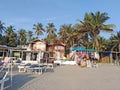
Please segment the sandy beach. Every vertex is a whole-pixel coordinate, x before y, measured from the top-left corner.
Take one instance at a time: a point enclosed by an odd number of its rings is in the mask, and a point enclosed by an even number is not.
[[[82,68],[78,66],[68,66],[70,65],[64,66],[59,66],[54,68],[54,71],[52,71],[46,72],[41,75],[31,75],[23,73],[19,73],[13,76],[13,85],[12,90],[120,90],[120,84],[119,86],[120,80],[120,66],[116,66],[108,64],[100,64],[98,68]]]

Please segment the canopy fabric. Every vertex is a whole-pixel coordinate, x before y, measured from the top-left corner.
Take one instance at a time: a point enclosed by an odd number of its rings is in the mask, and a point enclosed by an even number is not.
[[[91,52],[95,52],[96,50],[88,48],[85,48],[81,46],[77,47],[73,47],[72,50],[82,51]]]
[[[72,50],[84,51],[86,50],[84,47],[80,46],[78,47],[73,47]]]
[[[95,52],[97,50],[88,48],[85,50],[88,52]]]

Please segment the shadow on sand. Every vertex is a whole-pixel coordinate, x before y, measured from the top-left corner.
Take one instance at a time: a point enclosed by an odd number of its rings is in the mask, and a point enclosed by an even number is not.
[[[24,73],[20,73],[15,75],[12,77],[12,81],[10,77],[9,76],[9,81],[5,82],[5,85],[6,89],[4,90],[19,90],[19,88],[20,88],[26,84],[28,82],[34,79],[35,77],[36,79],[36,76],[29,74]],[[12,86],[12,87],[11,88],[11,86]]]
[[[10,76],[8,76],[9,77],[9,81],[5,82],[5,87],[6,89],[5,90],[19,90],[20,88],[23,87],[25,84],[27,84],[28,82],[38,77],[38,76],[41,76],[37,74],[31,74],[31,73],[18,73],[12,76],[12,80],[11,79]],[[48,72],[48,73],[53,73],[54,72],[54,69],[48,68],[46,71],[46,72],[43,72],[43,74]],[[11,81],[13,81],[11,82]],[[12,86],[12,87],[11,87]]]

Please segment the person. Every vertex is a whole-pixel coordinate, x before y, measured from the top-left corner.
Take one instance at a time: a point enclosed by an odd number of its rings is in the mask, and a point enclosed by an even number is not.
[[[21,63],[21,61],[22,60],[18,59],[17,58],[16,63]]]
[[[81,67],[86,67],[87,66],[86,59],[87,58],[83,58],[83,60],[81,60]]]
[[[96,58],[93,62],[93,67],[97,68],[98,67],[97,60]]]
[[[81,58],[78,58],[77,61],[77,65],[81,65]]]
[[[92,66],[90,59],[87,59],[86,62],[88,68],[91,68]]]
[[[0,65],[1,67],[4,63],[2,59],[0,59]]]

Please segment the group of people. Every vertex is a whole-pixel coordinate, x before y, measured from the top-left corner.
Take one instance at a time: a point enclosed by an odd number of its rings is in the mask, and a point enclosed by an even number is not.
[[[94,67],[98,67],[97,61],[98,61],[95,57],[94,53],[93,52],[89,53],[84,52],[80,51],[82,52],[78,51],[78,52],[75,51],[73,55],[74,59],[73,57],[74,61],[76,61],[77,65],[81,66],[82,67],[90,67],[88,68]]]

